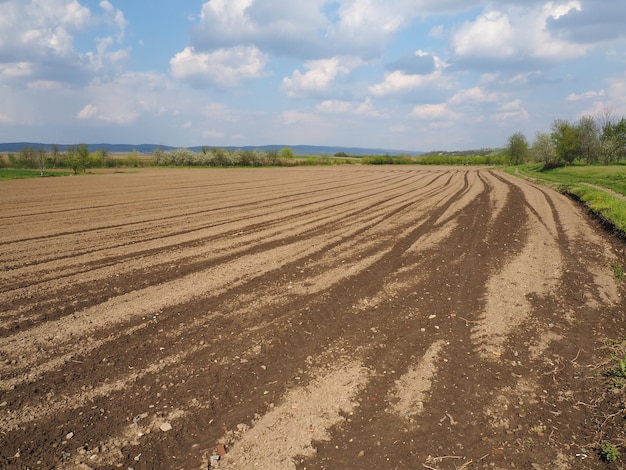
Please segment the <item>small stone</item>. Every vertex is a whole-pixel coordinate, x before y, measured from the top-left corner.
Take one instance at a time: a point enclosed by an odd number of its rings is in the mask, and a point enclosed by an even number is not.
[[[69,433],[65,436],[66,440],[69,440],[73,438],[75,433],[71,432]]]
[[[362,449],[358,454],[358,458],[362,458],[365,454],[365,453]]]
[[[159,429],[164,432],[168,432],[168,431],[172,430],[172,426],[171,424],[166,422],[160,425]]]

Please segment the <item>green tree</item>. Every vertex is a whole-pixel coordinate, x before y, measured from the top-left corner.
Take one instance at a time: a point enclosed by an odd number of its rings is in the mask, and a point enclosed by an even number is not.
[[[596,163],[600,157],[600,127],[595,119],[590,116],[582,116],[577,123],[576,130],[580,146],[581,157],[588,164]]]
[[[102,150],[98,150],[94,152],[89,154],[88,156],[86,165],[90,168],[94,168],[103,167],[105,166],[105,161],[104,156],[102,152]]]
[[[554,166],[558,164],[554,143],[550,135],[546,133],[538,132],[532,145],[531,152],[536,161],[544,163],[546,167]]]
[[[21,149],[18,155],[18,166],[25,168],[37,168],[36,158],[37,152],[33,147],[27,146]]]
[[[105,167],[109,166],[108,164],[109,150],[104,147],[98,151],[100,153],[101,161],[102,166]]]
[[[551,134],[555,147],[557,158],[561,161],[570,164],[581,157],[582,153],[582,148],[576,127],[571,124],[566,120],[556,119],[558,120],[553,121],[551,128],[552,132]]]
[[[67,148],[65,160],[65,166],[73,170],[75,176],[82,168],[80,159],[78,156],[77,150],[75,146],[71,146]]]
[[[525,136],[522,133],[518,132],[509,137],[508,142],[508,151],[509,161],[511,165],[516,165],[524,163],[528,160],[529,148],[528,142]]]
[[[626,158],[626,118],[623,117],[619,120],[613,118],[609,116],[604,121],[601,126],[602,130],[600,139],[603,152],[602,158],[605,163],[621,160]]]
[[[87,167],[89,163],[89,157],[90,153],[87,144],[81,143],[76,147],[75,151],[76,157],[79,162],[79,168],[85,173]]]
[[[290,147],[285,147],[281,149],[279,154],[280,158],[285,159],[294,159],[295,157],[294,153]]]

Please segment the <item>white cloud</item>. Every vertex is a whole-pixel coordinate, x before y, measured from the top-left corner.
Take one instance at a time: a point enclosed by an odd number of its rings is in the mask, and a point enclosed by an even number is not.
[[[103,0],[100,2],[100,6],[104,11],[106,16],[105,17],[106,21],[113,25],[117,28],[118,32],[117,37],[118,42],[121,42],[123,40],[128,23],[122,11],[116,8],[107,0]]]
[[[34,90],[54,90],[59,89],[63,86],[60,82],[51,80],[35,80],[37,81],[28,82],[27,85],[28,88]]]
[[[17,64],[22,68],[19,76],[31,78],[27,81],[10,80],[16,74],[6,73],[0,75],[0,79],[14,86],[40,82],[57,82],[67,84],[85,84],[100,71],[110,71],[109,68],[118,68],[127,60],[129,49],[112,50],[113,44],[122,40],[126,26],[126,21],[121,11],[114,8],[108,0],[100,1],[101,8],[94,12],[77,0],[4,0],[0,5],[0,56],[3,69],[14,68]],[[95,49],[89,50],[94,43]]]
[[[90,102],[77,113],[76,118],[80,120],[88,120],[121,126],[127,125],[136,121],[143,116],[162,116],[164,113],[163,106],[172,106],[174,91],[171,85],[167,82],[166,78],[158,74],[142,73],[123,73],[107,81],[95,80],[87,87],[83,91],[84,96],[88,97]],[[169,100],[165,97],[168,92]]]
[[[406,93],[414,90],[428,87],[441,88],[445,89],[451,87],[451,79],[444,75],[444,70],[449,66],[435,55],[434,60],[435,68],[430,74],[410,74],[401,70],[397,70],[385,74],[384,81],[370,86],[368,91],[376,96],[382,96],[400,93]]]
[[[605,90],[601,90],[597,91],[593,90],[591,90],[578,94],[572,93],[567,96],[567,101],[576,101],[592,99],[603,97],[605,96]]]
[[[192,45],[199,51],[208,51],[221,48],[228,48],[243,44],[253,45],[266,52],[277,52],[283,54],[298,55],[303,51],[308,50],[303,56],[311,57],[322,44],[319,32],[325,29],[327,21],[322,12],[322,7],[326,0],[276,0],[271,2],[251,0],[212,0],[204,3],[201,10],[199,21],[192,31]]]
[[[312,124],[310,125],[318,124],[322,121],[320,119],[317,115],[310,113],[304,112],[296,110],[289,110],[281,113],[281,119],[284,123],[288,125],[305,124]]]
[[[557,36],[551,34],[547,26],[547,21],[557,19],[571,11],[582,9],[579,1],[557,2],[549,2],[538,5],[511,6],[503,10],[491,9],[486,11],[473,21],[463,23],[452,37],[452,46],[456,56],[463,59],[483,60],[485,59],[518,61],[527,59],[562,60],[579,57],[585,54],[588,49],[578,44],[564,40]]]
[[[358,59],[334,57],[330,59],[317,60],[306,62],[303,66],[308,70],[303,73],[298,70],[294,71],[291,77],[285,77],[282,82],[281,90],[286,93],[289,97],[296,97],[328,91],[338,76],[348,74],[361,63]]]
[[[95,118],[97,115],[98,111],[97,107],[91,104],[88,104],[77,113],[76,117],[79,119],[83,120]]]
[[[619,116],[626,116],[626,73],[610,77],[607,80],[609,86],[606,94],[608,98],[609,102],[604,105],[605,110],[609,110]]]
[[[397,31],[410,20],[412,15],[408,15],[407,2],[400,0],[392,4],[386,1],[376,0],[360,1],[359,0],[341,2],[339,10],[340,19],[336,28],[339,35],[355,38],[368,31],[375,36],[383,36],[394,33]]]
[[[385,118],[389,116],[385,113],[377,110],[368,97],[364,102],[358,103],[348,101],[336,100],[328,100],[324,101],[317,106],[316,109],[321,112],[333,114],[351,114],[361,116],[380,118]]]
[[[264,76],[264,69],[269,57],[254,46],[239,46],[228,49],[222,49],[209,53],[198,52],[192,47],[186,47],[183,51],[176,54],[170,61],[172,76],[178,80],[184,81],[196,86],[205,86],[216,85],[220,87],[233,87],[243,80],[258,78]]]
[[[459,115],[455,112],[449,109],[445,103],[443,104],[433,104],[419,105],[413,108],[410,114],[411,117],[417,118],[423,120],[435,120],[439,121],[443,120],[445,121],[458,119]]]
[[[192,45],[199,51],[208,51],[243,44],[252,44],[267,53],[275,53],[305,60],[317,59],[334,55],[357,55],[365,60],[380,56],[386,45],[393,41],[397,33],[411,24],[415,18],[455,10],[464,10],[476,3],[456,0],[434,2],[430,0],[396,0],[392,2],[385,0],[274,0],[270,2],[263,0],[210,0],[203,4],[198,22],[192,30]]]
[[[207,131],[203,131],[203,137],[211,139],[220,139],[224,137],[225,137],[225,133],[223,131],[211,130],[205,130]]]
[[[470,89],[462,90],[458,92],[450,98],[448,102],[453,105],[468,104],[493,103],[502,99],[504,95],[502,93],[494,92],[487,92],[482,88],[477,86]]]
[[[529,114],[524,107],[521,100],[517,99],[509,102],[504,103],[500,106],[498,111],[492,117],[493,120],[498,121],[517,120],[515,121],[525,120],[529,119]]]
[[[605,0],[599,2],[592,0],[580,0],[575,8],[565,8],[547,21],[548,29],[553,33],[573,42],[581,44],[597,44],[625,37],[624,22],[626,15],[626,3],[622,0]]]
[[[91,11],[76,0],[69,1],[65,0],[35,0],[26,4],[18,14],[18,18],[24,21],[20,29],[25,32],[18,36],[21,40],[21,45],[28,47],[37,46],[42,47],[62,56],[69,54],[73,51],[73,37],[71,33],[79,31],[87,26],[91,17]]]
[[[13,63],[8,63],[0,64],[0,76],[8,78],[16,78],[25,77],[29,76],[33,74],[33,64],[28,62],[15,62]]]

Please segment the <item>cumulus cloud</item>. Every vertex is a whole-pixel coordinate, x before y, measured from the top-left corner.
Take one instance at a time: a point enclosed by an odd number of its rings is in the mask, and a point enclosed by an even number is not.
[[[454,105],[467,104],[471,104],[490,103],[497,102],[502,99],[504,95],[498,92],[489,92],[481,87],[477,86],[470,89],[462,90],[453,95],[449,100],[449,103]]]
[[[385,118],[389,116],[385,113],[380,111],[375,108],[370,98],[366,98],[366,100],[362,102],[355,102],[339,100],[327,100],[317,105],[316,109],[321,112],[333,114],[350,114],[354,115],[378,118]]]
[[[318,59],[334,55],[358,55],[365,60],[380,56],[386,44],[393,40],[398,32],[410,25],[415,18],[445,12],[465,10],[479,3],[454,0],[434,2],[430,0],[397,0],[393,2],[382,0],[277,0],[270,2],[259,0],[209,0],[203,4],[198,21],[192,31],[192,44],[198,51],[208,51],[218,48],[226,48],[241,44],[252,44],[265,52],[286,55],[304,60]]]
[[[504,103],[499,106],[499,110],[491,117],[495,121],[518,120],[526,120],[529,118],[529,114],[524,107],[522,101],[519,99],[517,99],[512,101]]]
[[[190,46],[174,56],[170,61],[172,76],[177,79],[199,87],[212,85],[225,88],[234,86],[243,80],[257,78],[264,76],[264,69],[269,57],[254,46],[238,46],[227,49],[221,49],[208,53],[199,52]]]
[[[116,27],[118,31],[117,38],[118,42],[122,41],[124,37],[125,31],[128,25],[128,23],[122,11],[116,8],[107,0],[103,0],[100,2],[100,6],[105,13],[105,20]]]
[[[561,15],[548,18],[547,23],[549,31],[570,41],[581,44],[590,44],[619,38],[626,35],[624,28],[624,18],[626,18],[626,3],[622,0],[603,0],[601,4],[593,0],[581,0],[578,8],[573,8]]]
[[[323,59],[306,62],[303,67],[308,70],[304,73],[299,70],[295,70],[291,77],[285,77],[282,82],[281,90],[286,93],[289,97],[296,97],[320,94],[329,90],[338,76],[345,76],[361,64],[360,60],[355,58],[348,58],[334,57],[329,59]]]
[[[459,116],[457,113],[449,109],[445,103],[440,104],[427,104],[414,107],[409,116],[422,120],[443,121],[456,120]]]
[[[17,47],[17,53],[34,52],[38,46],[44,52],[61,56],[65,56],[73,52],[73,34],[85,28],[89,23],[91,16],[90,10],[76,1],[59,0],[23,2],[10,0],[1,7],[9,10],[9,15],[20,22],[16,24],[6,24],[7,29],[0,30],[3,45]]]
[[[281,119],[284,123],[288,125],[305,124],[316,125],[320,123],[321,119],[316,115],[312,113],[305,112],[297,110],[289,110],[281,113]]]
[[[593,90],[589,90],[580,94],[572,93],[567,96],[567,101],[577,101],[584,100],[593,99],[605,96],[605,90],[601,90],[597,91]]]
[[[80,109],[76,116],[78,120],[99,122],[117,125],[125,125],[136,121],[143,115],[157,116],[163,114],[164,94],[173,88],[162,75],[151,73],[134,73],[128,72],[117,76],[111,80],[96,80],[84,89],[84,94],[91,101]]]
[[[428,55],[419,55],[423,59],[428,58],[433,60],[434,68],[427,74],[409,73],[403,70],[396,70],[386,73],[383,82],[369,86],[369,92],[376,96],[382,96],[405,93],[409,92],[416,89],[431,87],[440,88],[448,88],[450,85],[450,78],[444,75],[444,71],[449,65],[436,56]]]
[[[276,1],[270,2],[251,0],[211,0],[204,3],[201,10],[199,21],[192,30],[192,44],[197,50],[207,51],[219,48],[228,48],[243,44],[253,44],[264,51],[297,55],[301,53],[309,58],[322,44],[319,32],[325,27],[327,20],[322,11],[323,0],[291,1]]]
[[[510,6],[504,9],[488,9],[473,21],[468,21],[461,25],[452,37],[452,47],[457,58],[469,60],[492,60],[521,61],[531,59],[555,61],[575,58],[586,54],[588,49],[561,36],[552,34],[547,24],[582,8],[578,0],[561,3],[551,2],[526,6]]]
[[[83,120],[87,119],[91,119],[97,116],[97,111],[98,113],[97,107],[91,104],[88,104],[77,113],[76,117],[79,119]]]
[[[0,76],[8,78],[15,78],[26,77],[31,76],[33,72],[34,64],[27,62],[14,62],[12,63],[8,63],[0,64]]]
[[[9,80],[12,86],[21,86],[36,83],[53,82],[78,84],[85,83],[104,68],[110,66],[116,67],[127,59],[128,50],[112,50],[113,44],[119,41],[127,24],[121,11],[114,8],[108,0],[100,1],[101,10],[92,11],[77,0],[34,0],[26,2],[21,0],[5,0],[0,6],[0,79]],[[92,38],[94,26],[101,23],[106,25],[98,33],[104,33],[99,39],[93,38],[93,43],[97,45],[93,51],[83,46],[81,51],[77,51],[75,44],[78,38]],[[12,77],[20,76],[21,81],[10,81]]]

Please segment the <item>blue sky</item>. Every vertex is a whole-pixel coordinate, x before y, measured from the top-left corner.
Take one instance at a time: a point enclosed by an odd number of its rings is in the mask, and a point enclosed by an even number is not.
[[[511,133],[522,132],[532,141],[537,131],[547,131],[556,117],[575,121],[581,116],[626,116],[626,2],[622,0],[490,0],[187,0],[0,0],[0,142],[28,141],[58,143],[152,143],[176,146],[295,144],[355,146],[413,150],[447,150],[504,146]]]

